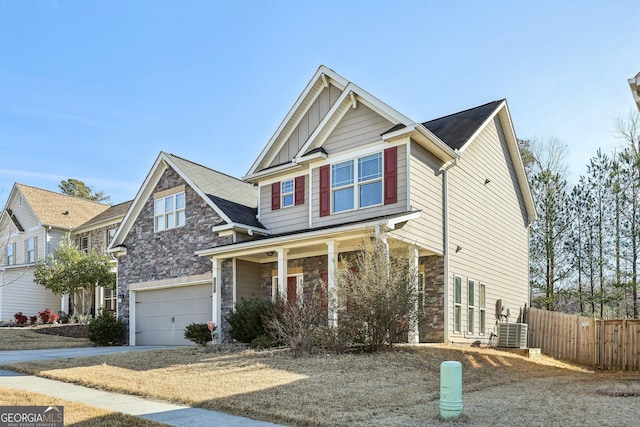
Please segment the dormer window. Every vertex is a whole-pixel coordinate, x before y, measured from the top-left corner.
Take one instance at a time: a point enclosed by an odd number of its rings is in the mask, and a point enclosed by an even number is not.
[[[185,192],[181,192],[164,197],[154,199],[154,228],[156,232],[180,227],[185,225]]]

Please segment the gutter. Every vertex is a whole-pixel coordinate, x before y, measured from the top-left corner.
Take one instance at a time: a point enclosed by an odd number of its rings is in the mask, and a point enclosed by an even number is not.
[[[444,269],[443,291],[444,297],[444,341],[449,344],[450,340],[450,319],[451,313],[449,309],[450,305],[449,289],[450,279],[449,266],[450,262],[449,255],[449,219],[448,221],[449,209],[448,180],[448,171],[452,168],[456,166],[458,162],[458,158],[455,159],[446,163],[439,169],[443,174],[443,237]]]

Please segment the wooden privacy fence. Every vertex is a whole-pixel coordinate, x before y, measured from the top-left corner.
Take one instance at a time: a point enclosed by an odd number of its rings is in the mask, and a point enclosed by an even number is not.
[[[540,348],[542,353],[561,360],[597,367],[602,369],[617,370],[640,371],[640,319],[626,319],[604,320],[531,308],[525,310],[528,326],[528,346],[532,348]]]

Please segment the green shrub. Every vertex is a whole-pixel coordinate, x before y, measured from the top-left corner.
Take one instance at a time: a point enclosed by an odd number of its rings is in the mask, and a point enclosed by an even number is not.
[[[274,342],[273,341],[269,336],[265,335],[262,335],[257,337],[251,341],[251,348],[255,350],[260,350],[272,347],[274,346]]]
[[[88,339],[98,345],[117,345],[122,343],[125,328],[122,322],[118,319],[114,313],[107,310],[101,309],[99,313],[95,318],[91,320],[88,326]]]
[[[252,297],[248,299],[244,299],[237,303],[235,309],[228,314],[226,318],[230,325],[229,335],[238,342],[250,343],[255,339],[266,334],[264,324],[264,318],[271,312],[273,304],[271,302],[259,297]]]
[[[213,328],[213,331],[210,331],[207,323],[191,323],[185,328],[184,335],[185,339],[187,339],[197,344],[202,346],[206,346],[208,342],[212,341],[212,338],[216,336],[214,332],[216,329],[215,325]]]

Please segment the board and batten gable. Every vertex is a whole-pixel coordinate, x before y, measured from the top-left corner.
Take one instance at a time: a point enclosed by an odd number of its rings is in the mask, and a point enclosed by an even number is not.
[[[443,162],[415,141],[411,141],[409,157],[409,167],[410,208],[421,212],[420,217],[408,222],[402,229],[397,230],[392,233],[410,242],[415,242],[418,246],[439,254],[444,254],[443,219],[443,173],[439,170]]]
[[[271,167],[290,162],[310,136],[341,94],[341,90],[329,83],[329,86],[323,89],[315,100],[309,106],[308,110],[301,118],[298,124],[287,139],[283,146],[268,167]]]
[[[464,150],[457,165],[448,171],[449,217],[449,265],[448,290],[449,336],[451,340],[476,339],[487,336],[495,326],[495,301],[502,298],[503,305],[512,309],[511,323],[516,320],[520,308],[529,303],[528,232],[528,216],[512,160],[499,118],[496,116]],[[454,333],[454,275],[462,278],[462,303],[460,333]],[[475,281],[474,335],[466,333],[469,320],[468,313],[468,278]],[[479,286],[482,282],[486,287],[486,328],[483,336],[478,335],[479,315]]]

